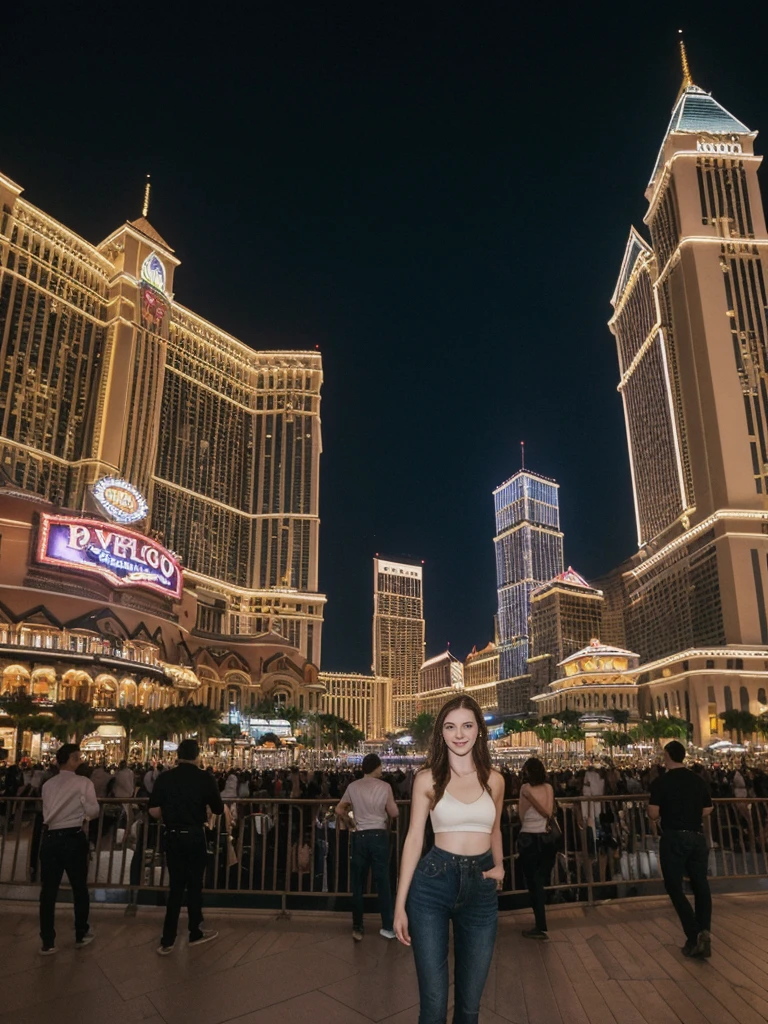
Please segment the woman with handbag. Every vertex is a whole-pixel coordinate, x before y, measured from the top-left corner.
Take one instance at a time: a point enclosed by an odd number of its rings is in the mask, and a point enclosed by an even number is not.
[[[553,818],[555,804],[553,787],[547,782],[545,767],[538,758],[528,758],[522,769],[523,784],[520,791],[519,812],[522,828],[517,840],[520,861],[530,895],[535,921],[534,927],[523,931],[522,935],[527,938],[546,941],[548,937],[545,909],[545,886],[549,883],[555,862],[557,842],[561,830]]]

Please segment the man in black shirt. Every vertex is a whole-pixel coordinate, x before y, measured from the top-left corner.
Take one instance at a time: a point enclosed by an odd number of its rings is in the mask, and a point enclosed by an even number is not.
[[[703,832],[703,819],[712,813],[713,807],[708,787],[701,777],[684,768],[685,748],[679,741],[672,741],[664,747],[665,773],[654,781],[651,787],[648,815],[652,823],[661,820],[660,863],[666,890],[681,921],[686,937],[682,953],[689,957],[703,958],[711,956],[710,926],[711,922],[711,896],[707,877],[708,847]],[[689,878],[694,896],[694,909],[684,893],[683,883],[684,875]]]
[[[223,814],[224,807],[215,778],[198,767],[199,747],[195,740],[185,739],[177,749],[178,767],[164,772],[156,780],[149,801],[149,814],[165,824],[166,857],[170,888],[161,943],[157,950],[160,955],[168,955],[174,948],[183,896],[186,888],[190,945],[197,945],[216,939],[218,931],[203,931],[202,892],[207,854],[207,848],[204,828],[209,807],[214,814]]]

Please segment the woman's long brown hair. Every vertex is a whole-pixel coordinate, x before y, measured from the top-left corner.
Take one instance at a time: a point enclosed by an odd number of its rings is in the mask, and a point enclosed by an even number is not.
[[[440,709],[435,722],[424,770],[431,770],[434,786],[431,805],[432,810],[442,797],[449,781],[451,772],[448,757],[448,749],[443,736],[443,726],[447,715],[460,708],[473,711],[478,727],[478,735],[472,751],[474,763],[481,786],[490,793],[489,781],[492,765],[488,744],[488,732],[481,708],[473,698],[467,695],[459,695],[447,701]]]

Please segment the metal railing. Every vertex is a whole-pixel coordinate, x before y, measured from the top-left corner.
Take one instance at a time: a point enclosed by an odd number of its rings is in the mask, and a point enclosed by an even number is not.
[[[338,899],[350,895],[350,834],[328,813],[336,801],[260,799],[227,801],[225,814],[212,819],[207,835],[209,853],[204,889],[224,901],[250,905],[338,907]],[[587,901],[661,891],[657,829],[647,820],[645,795],[558,799],[557,814],[563,834],[548,887],[560,901]],[[100,815],[87,825],[92,848],[88,883],[94,890],[113,890],[111,898],[134,904],[168,888],[163,825],[148,816],[145,800],[100,800]],[[768,874],[768,799],[718,799],[704,830],[710,847],[709,874],[712,879],[747,881]],[[39,853],[43,829],[41,798],[0,796],[0,896],[30,895],[19,887],[37,886],[40,878]],[[518,854],[519,820],[516,815],[516,801],[508,801],[502,819],[505,873],[501,907],[517,905],[527,891]],[[391,828],[391,878],[394,891],[411,804],[399,802],[400,813]]]

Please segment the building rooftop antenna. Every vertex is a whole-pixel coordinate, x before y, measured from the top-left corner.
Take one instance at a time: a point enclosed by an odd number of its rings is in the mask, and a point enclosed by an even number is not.
[[[691,75],[687,54],[685,43],[683,38],[683,30],[679,28],[678,33],[680,37],[679,42],[681,60],[683,76],[682,90],[686,89],[694,84]]]
[[[150,202],[151,187],[150,174],[146,174],[146,181],[144,189],[144,194],[142,211],[142,215],[145,219],[148,217]]]
[[[521,440],[520,444],[521,450],[521,469],[525,471],[525,442]]]

